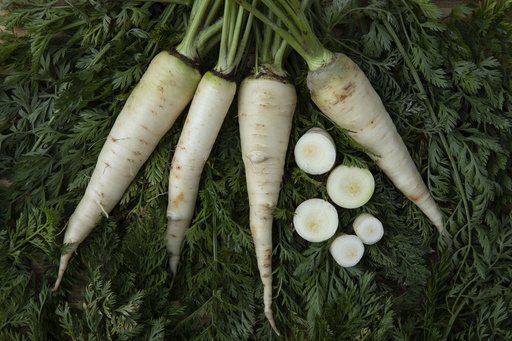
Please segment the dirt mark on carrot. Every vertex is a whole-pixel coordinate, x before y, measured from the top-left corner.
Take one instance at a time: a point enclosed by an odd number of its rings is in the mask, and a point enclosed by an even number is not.
[[[182,192],[180,192],[177,197],[173,200],[172,205],[174,207],[179,207],[181,204],[185,199],[184,193]]]
[[[374,128],[376,125],[376,121],[377,120],[373,119],[368,122],[367,126],[360,127],[362,128],[358,130],[361,131],[361,132],[365,130],[370,128]]]
[[[276,206],[276,203],[272,202],[268,202],[264,204],[264,207],[269,210],[273,210]]]
[[[352,96],[355,91],[356,86],[354,82],[350,82],[345,86],[338,92],[333,94],[334,99],[332,103],[333,106],[338,104],[338,103],[342,102],[347,98],[351,96]]]
[[[257,234],[257,231],[256,227],[252,224],[251,225],[251,233],[254,238]]]
[[[105,171],[109,168],[111,168],[111,165],[107,162],[105,161],[103,162],[105,167],[104,168],[103,173],[105,173]]]
[[[266,250],[265,251],[263,266],[266,268],[272,267],[271,266],[271,264],[272,250],[268,249]]]
[[[418,195],[412,194],[413,195],[409,195],[408,198],[413,202],[418,202],[421,198],[422,200],[422,195]]]

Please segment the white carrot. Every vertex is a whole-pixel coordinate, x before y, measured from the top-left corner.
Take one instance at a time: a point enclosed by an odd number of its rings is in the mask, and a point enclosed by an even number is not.
[[[251,77],[247,78],[241,83],[238,101],[238,113],[242,155],[244,164],[250,208],[250,226],[255,248],[258,267],[263,286],[264,308],[265,313],[274,330],[278,333],[273,317],[272,308],[272,230],[273,214],[276,206],[280,191],[293,116],[296,104],[296,93],[295,88],[291,83],[268,76],[261,76],[257,78]]]
[[[289,51],[287,44],[267,27],[255,30],[257,52],[255,73],[243,79],[238,96],[238,113],[241,150],[245,171],[249,204],[249,223],[254,245],[257,263],[263,290],[264,313],[275,333],[281,335],[276,325],[273,314],[272,305],[273,298],[272,289],[273,218],[280,192],[293,117],[297,101],[297,96],[295,87],[290,81],[282,66],[285,57]]]
[[[335,163],[336,159],[336,147],[334,141],[328,132],[318,127],[313,127],[300,137],[294,148],[294,154],[295,160],[299,168],[309,174],[316,175],[324,174],[331,170]]]
[[[184,237],[193,217],[202,171],[211,151],[226,115],[235,95],[237,85],[234,81],[225,79],[212,72],[207,72],[200,81],[193,99],[171,163],[169,179],[169,188],[167,214],[168,224],[166,234],[167,247],[170,269],[174,278],[176,274],[181,252]]]
[[[341,54],[335,54],[330,62],[308,74],[308,85],[313,100],[324,114],[341,127],[348,130],[348,135],[369,151],[369,155],[400,191],[420,208],[441,233],[443,228],[443,215],[425,184],[419,172],[384,105],[367,78],[357,65],[346,56]]]
[[[367,169],[351,166],[339,165],[329,173],[326,184],[326,190],[331,200],[337,205],[343,208],[351,209],[360,207],[367,203],[371,198],[374,192],[375,184],[374,178],[371,172]]]
[[[384,235],[384,228],[382,222],[378,219],[372,215],[368,213],[360,213],[356,218],[353,223],[353,228],[355,233],[361,240],[364,244],[368,245],[372,245],[376,243],[381,240]]]
[[[364,244],[358,236],[350,234],[342,234],[334,239],[329,248],[329,250],[332,256],[339,265],[343,267],[352,267],[356,265],[362,258],[364,254],[365,248]]]
[[[155,56],[137,85],[133,90],[113,126],[100,152],[95,168],[84,195],[68,221],[63,243],[71,246],[61,255],[57,279],[52,290],[56,291],[59,287],[66,269],[73,253],[92,231],[103,215],[107,216],[118,202],[142,166],[163,136],[167,133],[183,110],[192,98],[201,76],[195,65],[197,56],[195,41],[199,28],[199,23],[203,24],[201,18],[206,12],[205,1],[198,1],[194,7],[190,26],[181,44],[172,52],[163,51]]]
[[[338,228],[339,222],[338,213],[335,207],[329,202],[323,199],[313,198],[302,202],[295,210],[293,220],[293,224],[297,233],[304,239],[310,242],[322,242],[327,240],[335,234]]]
[[[208,72],[202,77],[194,96],[172,160],[170,170],[167,214],[168,222],[166,233],[166,243],[170,267],[173,277],[173,282],[176,276],[184,238],[186,231],[190,225],[193,217],[202,171],[212,149],[222,124],[236,93],[236,84],[231,75],[239,62],[250,31],[249,28],[252,23],[252,15],[248,18],[244,15],[244,11],[231,1],[227,0],[225,4],[219,61],[212,71]],[[238,43],[243,21],[247,20],[244,34]]]
[[[315,35],[298,0],[261,1],[278,17],[282,19],[288,30],[282,29],[246,1],[240,0],[241,4],[275,30],[305,59],[309,69],[307,83],[312,99],[322,112],[341,128],[346,129],[351,137],[368,151],[369,155],[405,196],[415,203],[442,233],[443,227],[443,214],[432,197],[396,128],[385,108],[382,101],[361,69],[345,55],[331,52],[324,47]]]
[[[110,132],[98,158],[96,166],[83,197],[68,222],[63,242],[67,244],[71,244],[71,248],[61,255],[58,277],[53,290],[57,290],[72,255],[79,245],[91,232],[100,219],[102,214],[107,216],[120,199],[138,172],[140,168],[150,155],[160,140],[169,129],[192,97],[200,75],[198,71],[178,58],[167,52],[161,52],[153,60],[137,86],[132,92]]]

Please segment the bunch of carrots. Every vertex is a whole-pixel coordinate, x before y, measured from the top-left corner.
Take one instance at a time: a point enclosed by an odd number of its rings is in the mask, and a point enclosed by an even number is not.
[[[432,197],[382,102],[362,70],[345,55],[333,53],[321,45],[307,18],[308,1],[290,0],[213,0],[194,0],[189,24],[182,42],[170,51],[161,51],[152,61],[120,112],[104,144],[85,193],[68,222],[63,242],[66,246],[61,256],[58,274],[53,291],[58,290],[72,255],[101,219],[112,211],[142,166],[185,108],[190,104],[184,125],[170,165],[166,239],[170,270],[174,278],[177,273],[185,233],[193,218],[201,175],[226,115],[236,99],[242,155],[246,173],[251,233],[254,240],[257,261],[264,292],[264,311],[273,329],[279,334],[272,313],[272,221],[281,186],[293,117],[297,100],[296,88],[284,69],[286,59],[293,50],[304,59],[308,67],[307,85],[312,100],[323,113],[365,149],[369,155],[401,192],[421,209],[439,231],[443,232],[443,214]],[[237,85],[234,76],[248,53],[256,54],[254,72]],[[215,47],[219,49],[217,65],[202,75],[199,71],[199,56]]]

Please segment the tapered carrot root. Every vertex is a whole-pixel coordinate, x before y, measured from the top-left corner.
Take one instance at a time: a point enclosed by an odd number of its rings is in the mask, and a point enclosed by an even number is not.
[[[272,227],[273,215],[279,195],[281,185],[293,116],[296,104],[296,94],[294,85],[272,78],[261,77],[259,78],[245,78],[240,87],[238,105],[238,110],[242,155],[245,169],[250,209],[250,225],[255,247],[257,262],[263,287],[264,308],[265,314],[275,332],[279,334],[274,321],[272,309]]]
[[[85,194],[69,220],[63,242],[67,244],[71,244],[71,248],[61,256],[57,280],[52,290],[57,290],[73,253],[79,245],[91,232],[100,219],[102,214],[107,216],[120,199],[129,185],[161,139],[170,128],[192,97],[200,78],[200,73],[180,58],[168,52],[160,52],[152,61],[139,83],[134,89],[116,120],[99,155],[95,169],[87,187]]]
[[[167,250],[169,257],[169,263],[173,278],[176,274],[185,233],[192,220],[202,172],[236,92],[236,83],[221,77],[212,72],[207,72],[200,81],[193,99],[171,163],[169,182],[169,190],[167,214],[168,222],[166,234]]]
[[[317,70],[308,72],[307,84],[310,90],[312,99],[323,113],[339,126],[347,130],[349,135],[358,143],[369,151],[369,155],[402,193],[419,207],[423,212],[442,233],[443,227],[443,215],[425,184],[391,118],[387,112],[380,98],[365,75],[353,61],[344,54],[335,54],[331,62]]]

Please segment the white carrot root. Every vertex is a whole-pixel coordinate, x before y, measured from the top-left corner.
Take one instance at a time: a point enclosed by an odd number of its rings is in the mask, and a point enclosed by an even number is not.
[[[323,174],[331,170],[335,163],[336,159],[336,151],[335,144],[331,136],[323,129],[317,127],[313,127],[300,137],[295,146],[294,151],[295,160],[299,168],[310,174],[315,175]]]
[[[326,189],[329,196],[334,203],[343,208],[351,209],[360,207],[367,203],[374,193],[375,183],[372,173],[367,169],[342,165],[339,165],[333,170],[329,174],[326,184]]]
[[[116,120],[99,155],[97,163],[84,195],[68,222],[63,244],[71,244],[71,248],[61,256],[57,279],[53,291],[57,290],[73,253],[79,245],[91,232],[100,219],[102,214],[107,216],[113,208],[119,201],[141,167],[150,155],[160,140],[171,127],[184,108],[191,100],[200,77],[199,72],[184,61],[168,52],[160,52],[152,61],[139,83],[134,89]]]
[[[359,237],[355,235],[347,234],[342,234],[333,241],[330,246],[329,250],[332,256],[339,265],[343,267],[352,267],[356,265],[362,258],[364,254],[365,248],[363,243]]]
[[[353,228],[356,235],[361,239],[364,244],[368,245],[372,245],[376,243],[381,240],[384,234],[384,228],[382,222],[378,219],[372,215],[368,213],[362,213],[357,216],[353,223]]]
[[[225,79],[212,72],[207,72],[201,79],[194,96],[172,160],[169,179],[169,189],[167,215],[168,221],[166,236],[167,250],[169,257],[169,264],[174,279],[176,275],[185,233],[192,221],[202,172],[236,92],[236,83]]]
[[[218,134],[236,93],[237,86],[235,81],[231,79],[242,57],[248,40],[252,24],[252,16],[248,14],[232,0],[225,0],[224,5],[224,11],[218,61],[214,68],[202,77],[195,94],[172,161],[170,170],[168,204],[167,213],[168,223],[166,233],[166,244],[172,276],[171,287],[176,276],[184,238],[187,230],[191,223],[193,216],[198,193],[201,174],[212,149]]]
[[[369,151],[369,155],[402,193],[419,207],[438,229],[441,233],[443,229],[443,214],[433,199],[394,124],[386,110],[380,98],[365,75],[355,63],[343,54],[334,54],[333,58],[328,64],[308,73],[308,85],[313,100],[323,113],[339,126],[347,130],[349,135],[358,143]]]
[[[313,198],[303,202],[296,208],[293,220],[293,224],[297,233],[304,239],[311,242],[322,242],[327,240],[333,236],[336,232],[339,224],[338,213],[335,207],[329,202],[325,200],[317,198]]]
[[[240,87],[238,102],[238,112],[242,155],[245,169],[250,209],[250,225],[256,253],[258,267],[263,286],[264,308],[265,314],[275,332],[279,334],[273,318],[272,306],[272,231],[273,215],[278,199],[281,185],[293,116],[296,104],[296,93],[295,88],[292,84],[276,79],[264,77],[254,78],[245,78]]]

